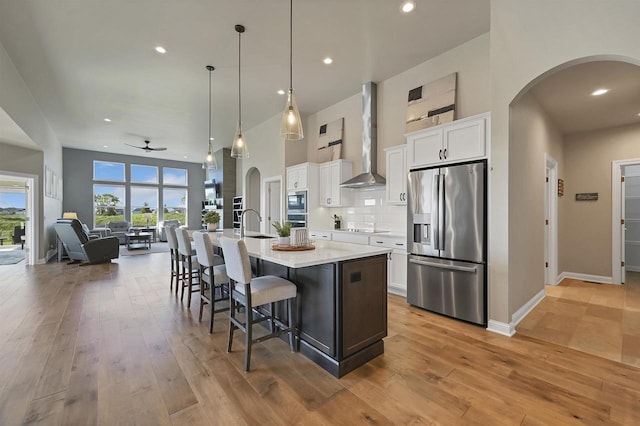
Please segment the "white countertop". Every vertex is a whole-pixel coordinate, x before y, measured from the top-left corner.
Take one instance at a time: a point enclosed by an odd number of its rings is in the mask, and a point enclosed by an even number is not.
[[[393,251],[387,248],[330,241],[314,241],[316,249],[312,250],[295,252],[273,250],[272,245],[276,239],[263,239],[251,238],[250,235],[256,235],[256,232],[248,232],[244,239],[249,255],[261,259],[291,268],[299,268],[373,256],[387,254]],[[222,232],[209,232],[213,245],[220,246],[219,240],[222,236],[239,239],[239,235],[229,229]]]

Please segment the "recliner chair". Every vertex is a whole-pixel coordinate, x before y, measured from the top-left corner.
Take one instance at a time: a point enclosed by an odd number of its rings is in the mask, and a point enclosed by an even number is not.
[[[90,263],[108,262],[119,257],[119,243],[118,238],[113,236],[109,237],[90,239],[86,232],[83,230],[82,225],[77,219],[59,219],[54,225],[55,230],[71,260]]]
[[[112,221],[107,223],[106,227],[110,229],[112,236],[118,237],[120,244],[125,244],[126,240],[125,234],[129,231],[131,224],[127,221]]]

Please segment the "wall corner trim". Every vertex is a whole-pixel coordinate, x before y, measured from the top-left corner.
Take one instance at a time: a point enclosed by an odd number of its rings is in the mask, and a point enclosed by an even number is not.
[[[489,320],[488,323],[487,330],[491,332],[503,335],[508,337],[512,337],[515,333],[515,327],[513,327],[509,324],[493,320]]]
[[[519,322],[527,316],[531,310],[532,310],[545,298],[545,290],[544,288],[535,295],[515,312],[512,316],[512,320],[509,324],[489,319],[487,329],[488,331],[507,336],[508,337],[512,337],[516,332],[515,328]]]

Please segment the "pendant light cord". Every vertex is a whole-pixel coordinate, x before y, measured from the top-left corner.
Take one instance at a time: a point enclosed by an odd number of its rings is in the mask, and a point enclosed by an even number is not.
[[[211,116],[212,110],[211,112],[212,106],[211,108],[212,88],[212,71],[213,70],[209,69],[209,138],[208,145],[210,153],[211,151],[211,128],[212,120]]]
[[[239,30],[238,34],[239,38],[238,47],[239,45],[238,56],[238,85],[239,89],[238,92],[239,114],[239,129],[241,132],[241,119],[242,115],[241,102],[241,33]]]
[[[290,0],[290,85],[289,89],[291,90],[293,89],[292,84],[292,30],[293,26],[292,21],[292,10],[293,0]]]

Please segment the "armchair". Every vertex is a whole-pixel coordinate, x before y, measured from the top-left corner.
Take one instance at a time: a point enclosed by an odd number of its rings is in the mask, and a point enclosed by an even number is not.
[[[106,262],[119,257],[119,245],[118,238],[114,237],[110,237],[90,239],[83,229],[82,224],[76,219],[60,219],[54,224],[54,228],[68,255],[71,260],[92,263]]]
[[[159,223],[158,228],[159,226],[159,241],[164,242],[168,241],[165,229],[166,227],[171,226],[177,229],[178,228],[180,227],[180,221],[178,220],[167,220]]]
[[[14,231],[12,235],[12,243],[15,244],[21,244],[21,248],[24,249],[24,243],[25,241],[23,237],[25,236],[25,229],[20,226],[14,226]]]
[[[125,244],[125,233],[129,232],[130,224],[128,221],[112,221],[107,223],[106,227],[110,229],[111,235],[118,238],[120,244]]]

